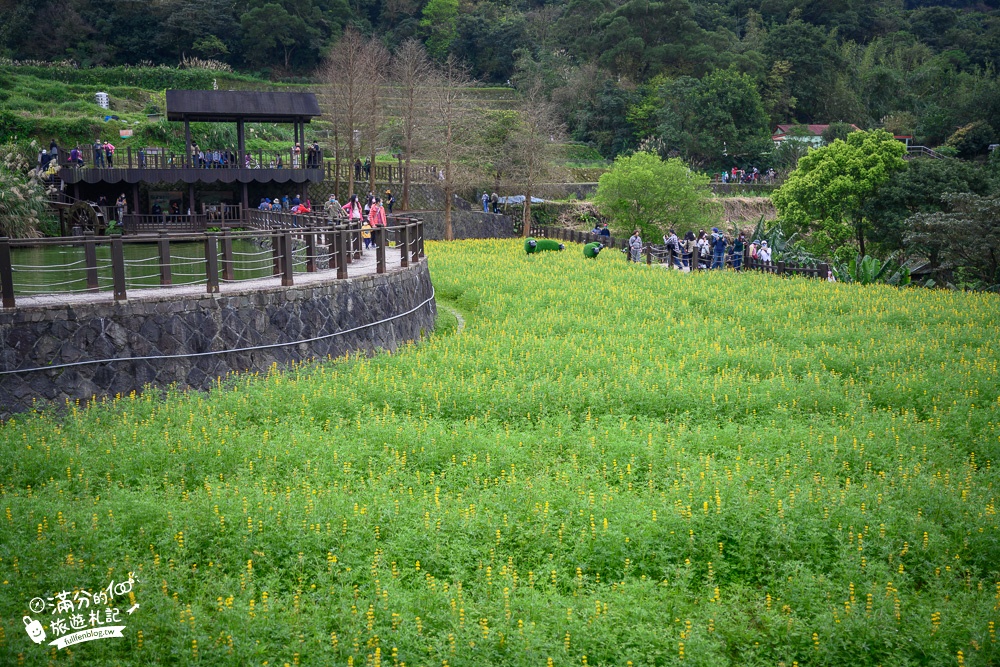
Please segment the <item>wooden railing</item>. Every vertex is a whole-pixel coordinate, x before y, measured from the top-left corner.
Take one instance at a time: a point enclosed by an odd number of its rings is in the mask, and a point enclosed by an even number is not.
[[[203,152],[202,156],[173,151],[163,147],[125,147],[116,149],[109,160],[104,150],[98,154],[91,145],[81,147],[79,159],[74,163],[71,159],[71,149],[61,148],[58,157],[60,166],[71,168],[159,169],[179,169],[194,168],[217,169],[247,168],[254,169],[277,168],[300,169],[306,168],[323,169],[322,153],[310,160],[306,152],[296,155],[293,148],[279,151],[246,151],[241,157],[236,147],[230,146]]]
[[[800,265],[784,261],[764,262],[751,258],[744,253],[740,254],[733,253],[731,246],[729,252],[722,257],[723,267],[739,270],[751,270],[780,275],[796,275],[818,278],[827,278],[830,271],[830,264]],[[679,269],[686,269],[694,271],[711,269],[714,256],[697,256],[694,262],[688,253],[678,252],[663,245],[644,243],[640,255],[641,261],[647,264],[662,264]],[[550,238],[583,244],[594,242],[602,243],[607,247],[628,251],[628,239],[611,237],[573,230],[545,227],[533,227],[531,231],[532,235],[539,238]],[[631,259],[631,254],[626,254],[627,258]]]
[[[348,181],[351,175],[355,174],[355,183],[368,183],[370,174],[363,167],[357,172],[352,165],[345,163],[339,163],[339,169],[335,162],[328,160],[325,163],[325,180],[333,180]],[[372,168],[375,183],[382,185],[389,184],[401,184],[403,179],[403,164],[376,163]],[[412,183],[431,183],[439,181],[439,170],[437,166],[420,164],[410,164],[410,178]]]
[[[126,300],[129,288],[125,245],[151,241],[119,236],[101,237],[88,233],[78,237],[14,240],[0,237],[0,295],[3,309],[16,307],[15,294],[26,287],[24,283],[32,272],[62,271],[74,277],[46,290],[32,284],[31,295],[79,292],[96,292],[110,288],[116,301]],[[341,225],[320,227],[275,229],[265,234],[271,247],[254,252],[251,262],[268,267],[267,274],[280,277],[282,286],[293,286],[295,274],[334,270],[338,279],[347,278],[349,265],[363,258],[362,231],[356,226]],[[260,241],[262,232],[233,232],[226,230],[219,233],[170,234],[164,231],[158,235],[156,256],[141,262],[146,270],[155,269],[158,273],[157,285],[141,284],[136,287],[172,287],[176,261],[171,255],[171,244],[196,242],[205,245],[202,258],[184,257],[183,266],[195,266],[184,274],[189,277],[201,272],[202,279],[184,281],[187,285],[204,284],[208,293],[220,293],[220,283],[238,282],[236,272],[241,259],[234,253],[233,242],[239,239]],[[372,230],[375,258],[375,273],[385,273],[387,269],[387,252],[398,252],[400,268],[424,259],[423,222],[418,219],[392,216],[387,227],[379,227]],[[83,260],[58,266],[20,267],[14,272],[11,248],[43,248],[47,246],[74,247],[82,250]],[[99,247],[107,257],[98,262]],[[75,288],[65,288],[68,281]]]

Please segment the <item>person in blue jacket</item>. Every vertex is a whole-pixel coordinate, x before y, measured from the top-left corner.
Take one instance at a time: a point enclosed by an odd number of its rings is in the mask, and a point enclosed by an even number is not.
[[[711,265],[711,269],[724,269],[724,262],[727,243],[725,236],[717,228],[713,227],[712,230],[711,244],[713,252],[713,260]]]

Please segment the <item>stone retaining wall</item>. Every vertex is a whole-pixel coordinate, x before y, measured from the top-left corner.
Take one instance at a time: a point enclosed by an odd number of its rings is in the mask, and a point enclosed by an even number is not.
[[[279,286],[214,294],[171,296],[169,292],[123,302],[25,307],[0,312],[0,370],[15,370],[93,360],[190,354],[298,341],[366,325],[409,311],[433,295],[426,260],[413,266],[387,274],[311,283],[287,288]],[[418,339],[433,330],[436,308],[434,300],[412,313],[391,321],[318,341],[250,351],[199,356],[99,363],[50,370],[0,375],[0,416],[31,408],[35,399],[57,402],[128,393],[149,384],[162,388],[174,383],[181,387],[205,389],[232,371],[265,371],[272,365],[357,351],[394,350],[401,344]]]
[[[514,236],[512,218],[508,215],[487,213],[480,211],[452,210],[452,226],[454,239],[469,239],[510,238]],[[444,211],[420,211],[413,213],[424,222],[424,236],[426,240],[444,240]]]

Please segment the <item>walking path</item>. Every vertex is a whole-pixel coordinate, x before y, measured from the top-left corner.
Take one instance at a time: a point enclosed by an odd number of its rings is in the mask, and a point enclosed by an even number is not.
[[[114,302],[113,290],[108,289],[96,292],[60,293],[17,297],[17,308],[58,308],[77,305]],[[128,288],[126,301],[161,300],[165,298],[200,296],[206,294],[206,282],[180,285]],[[281,276],[273,275],[260,278],[235,281],[220,281],[220,290],[215,297],[224,297],[230,294],[274,288],[281,288]],[[348,280],[376,274],[376,251],[368,250],[347,266]],[[295,287],[306,287],[336,280],[337,269],[324,268],[312,273],[296,272],[293,278]],[[400,252],[398,248],[386,247],[386,274],[400,270]],[[318,260],[318,264],[327,262]]]

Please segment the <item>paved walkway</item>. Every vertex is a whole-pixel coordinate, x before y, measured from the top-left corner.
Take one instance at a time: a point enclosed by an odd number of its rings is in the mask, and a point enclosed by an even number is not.
[[[114,301],[112,290],[107,289],[96,292],[61,293],[15,297],[16,309],[29,308],[54,308]],[[126,289],[127,301],[154,300],[184,296],[198,296],[206,294],[206,283],[200,283],[161,287]],[[281,287],[281,275],[228,282],[220,280],[219,296],[233,293]],[[303,268],[297,267],[293,279],[295,287],[336,281],[337,269],[323,268],[313,273],[301,272]],[[348,279],[376,274],[376,250],[363,251],[362,257],[348,264]],[[389,246],[386,250],[386,274],[400,270],[400,249]],[[317,263],[326,264],[326,260],[318,260]]]

